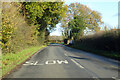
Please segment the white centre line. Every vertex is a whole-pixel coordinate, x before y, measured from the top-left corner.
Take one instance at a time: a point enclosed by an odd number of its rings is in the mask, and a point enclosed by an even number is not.
[[[85,68],[82,66],[74,60],[72,59],[71,59],[76,65],[83,69]]]

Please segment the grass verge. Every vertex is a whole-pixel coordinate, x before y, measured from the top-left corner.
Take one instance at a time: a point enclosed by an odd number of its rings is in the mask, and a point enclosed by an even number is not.
[[[32,47],[25,49],[20,52],[16,53],[17,54],[10,53],[3,55],[2,56],[2,76],[5,76],[7,74],[18,65],[25,61],[27,59],[34,54],[34,53],[43,48],[47,46],[45,45],[44,45],[40,47],[36,46],[38,47]]]
[[[97,50],[92,48],[89,48],[83,45],[75,45],[69,46],[68,44],[68,46],[73,48],[78,49],[89,52],[91,52],[91,53],[103,56],[113,59],[118,60],[120,61],[120,56],[119,52],[114,52],[101,50]]]

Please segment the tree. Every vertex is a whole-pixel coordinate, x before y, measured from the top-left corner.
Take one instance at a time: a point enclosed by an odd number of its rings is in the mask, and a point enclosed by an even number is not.
[[[80,16],[75,16],[77,17],[73,17],[75,18],[69,22],[68,25],[71,30],[72,34],[72,36],[73,36],[75,40],[79,39],[79,37],[83,36],[83,33],[85,32],[83,32],[86,27],[86,24],[85,26],[84,21],[82,17]]]
[[[37,32],[38,36],[41,36],[42,31],[43,33],[47,30],[51,30],[52,29],[56,26],[56,23],[57,25],[62,18],[63,13],[64,15],[64,8],[63,4],[65,3],[61,2],[24,2],[23,5],[23,10],[25,11],[23,11],[26,16],[26,18],[29,24],[32,24],[37,25],[36,31],[37,29],[38,33]],[[46,32],[45,35],[47,35]],[[47,31],[49,32],[51,31]]]
[[[51,29],[55,27],[56,24],[60,21],[62,17],[63,11],[64,5],[63,7],[63,2],[11,2],[9,3],[3,3],[2,18],[2,31],[0,31],[0,32],[2,35],[2,40],[1,39],[0,40],[1,41],[2,41],[2,45],[2,49],[3,53],[8,53],[12,52],[14,53],[24,49],[27,47],[41,45],[46,41]],[[9,6],[9,8],[4,8],[7,6]],[[0,34],[0,39],[1,37],[1,35]]]
[[[26,11],[25,15],[26,13],[26,18],[27,18],[29,23],[32,24],[32,23],[36,25],[39,24],[39,30],[46,29],[44,28],[49,27],[51,30],[54,26],[55,28],[55,26],[61,19],[61,15],[63,12],[63,2],[41,2],[43,3],[39,2],[24,2],[23,4],[25,7]]]
[[[83,30],[87,28],[85,27],[87,27],[92,30],[97,32],[98,31],[100,30],[99,25],[103,23],[101,20],[101,14],[99,12],[95,11],[92,10],[85,5],[78,3],[71,3],[68,7],[67,5],[68,9],[66,13],[67,17],[66,17],[62,20],[62,24],[68,24],[68,26],[63,26],[66,27],[69,29],[74,28],[73,32],[76,31],[75,32],[75,33],[76,34],[72,33],[74,34],[75,37],[75,34],[78,35],[79,34],[80,36],[80,32],[82,32],[81,35],[82,37],[83,31],[79,31],[79,30]],[[82,27],[84,28],[81,28]]]

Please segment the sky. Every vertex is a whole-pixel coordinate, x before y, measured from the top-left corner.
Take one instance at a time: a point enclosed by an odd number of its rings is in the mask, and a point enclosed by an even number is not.
[[[100,14],[101,12],[102,20],[104,22],[108,29],[111,29],[112,27],[112,29],[116,27],[118,27],[118,4],[119,0],[64,0],[65,2],[65,4],[69,5],[69,4],[77,2],[79,2],[84,5],[86,5],[91,9],[99,12]],[[56,25],[56,27],[55,32],[54,30],[51,34],[50,32],[50,35],[54,35],[61,36],[62,35],[60,25],[60,23]],[[105,27],[101,26],[101,30],[105,29],[103,28]]]

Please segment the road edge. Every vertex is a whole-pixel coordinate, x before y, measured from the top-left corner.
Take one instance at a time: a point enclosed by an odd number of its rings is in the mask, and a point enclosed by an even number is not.
[[[40,52],[48,46],[46,46],[38,50],[26,59],[22,62],[19,64],[15,66],[17,67],[15,67],[8,72],[4,75],[2,75],[2,77],[0,79],[7,77],[9,74],[19,69],[20,67],[21,69],[22,64],[26,62],[26,61],[30,59],[36,54]]]
[[[95,58],[101,61],[105,61],[105,62],[113,64],[117,66],[118,66],[119,70],[120,68],[120,61],[113,59],[100,55],[95,54],[91,52],[89,52],[82,50],[74,48],[69,47],[65,45],[61,45],[64,47],[69,49],[73,49],[79,51],[77,52],[82,52],[86,54],[84,55],[88,55],[92,57],[95,56],[94,58]],[[104,59],[101,59],[102,58]]]

